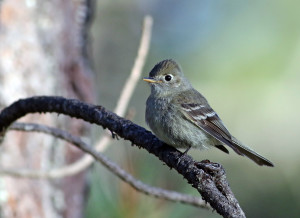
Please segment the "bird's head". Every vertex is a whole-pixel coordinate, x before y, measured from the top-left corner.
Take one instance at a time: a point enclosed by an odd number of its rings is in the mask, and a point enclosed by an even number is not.
[[[189,81],[185,78],[180,66],[174,61],[172,60],[163,60],[154,66],[154,68],[150,71],[149,76],[150,77],[145,77],[143,80],[147,82],[151,85],[151,90],[152,94],[158,95],[161,96],[168,95],[183,91],[191,87]]]

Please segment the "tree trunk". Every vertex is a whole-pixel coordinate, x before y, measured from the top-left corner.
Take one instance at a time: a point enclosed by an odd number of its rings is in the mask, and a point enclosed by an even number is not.
[[[75,1],[67,0],[51,0],[47,1],[25,0],[1,0],[0,6],[0,109],[18,99],[34,95],[58,95],[80,99],[87,102],[94,102],[93,74],[89,66],[87,54],[87,31],[91,18],[92,0]],[[37,218],[49,217],[53,218],[60,217],[67,217],[78,218],[83,216],[83,209],[85,201],[84,193],[87,186],[85,172],[61,179],[47,180],[41,180],[21,178],[15,178],[4,176],[0,177],[0,217]],[[10,131],[6,136],[5,141],[0,148],[0,168],[47,170],[54,168],[76,161],[82,154],[79,150],[54,138],[40,134],[31,134]],[[22,120],[28,122],[37,122],[69,130],[73,134],[82,136],[88,132],[89,127],[85,124],[74,119],[52,115],[44,115],[38,114],[24,117]]]

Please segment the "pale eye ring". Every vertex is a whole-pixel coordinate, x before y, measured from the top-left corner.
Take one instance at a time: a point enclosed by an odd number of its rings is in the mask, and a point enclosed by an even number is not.
[[[173,77],[174,76],[170,74],[166,74],[168,75],[164,75],[166,76],[164,77],[165,81],[171,81]]]

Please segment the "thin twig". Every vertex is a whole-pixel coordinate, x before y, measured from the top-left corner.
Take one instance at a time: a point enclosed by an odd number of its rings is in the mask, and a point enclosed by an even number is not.
[[[9,128],[10,130],[14,130],[32,132],[40,132],[45,133],[69,142],[73,144],[80,149],[84,148],[90,151],[93,155],[93,159],[95,159],[103,165],[110,171],[138,191],[148,195],[167,200],[179,202],[196,206],[207,209],[211,209],[212,208],[201,199],[201,198],[159,188],[150,186],[138,180],[115,163],[102,154],[97,152],[93,147],[88,145],[80,139],[80,138],[60,129],[49,127],[44,125],[28,123],[13,123]],[[7,169],[0,169],[0,175],[31,178],[53,178],[56,176],[55,171],[36,171],[21,169],[23,170]],[[58,174],[58,178],[60,178],[60,174]]]
[[[131,97],[139,79],[140,79],[143,67],[144,67],[146,58],[148,54],[150,45],[152,29],[153,20],[151,16],[147,15],[144,19],[143,25],[143,29],[137,56],[130,74],[122,90],[120,95],[116,106],[114,110],[115,113],[120,116],[124,116],[129,103]],[[108,145],[112,138],[106,134],[97,142],[95,147],[97,151],[104,151]],[[89,162],[88,166],[91,164]]]
[[[149,49],[151,38],[152,26],[153,20],[151,16],[145,16],[143,24],[143,27],[141,39],[137,55],[131,73],[124,86],[122,90],[117,104],[114,112],[120,116],[124,116],[126,110],[131,97],[138,81],[141,76],[142,71]],[[32,177],[29,175],[34,175],[34,178],[40,178],[55,179],[74,175],[84,170],[90,166],[95,160],[89,155],[86,154],[78,160],[71,164],[44,172],[33,170],[14,170],[11,176],[22,177]],[[95,149],[99,152],[103,152],[107,147],[112,139],[111,135],[109,133],[105,133],[96,143]]]
[[[144,18],[143,31],[137,56],[134,63],[131,73],[127,80],[121,95],[118,101],[117,106],[114,111],[117,115],[122,116],[124,116],[124,114],[128,105],[130,99],[137,83],[137,82],[140,78],[141,73],[149,50],[151,35],[152,26],[153,20],[151,16],[147,16]]]

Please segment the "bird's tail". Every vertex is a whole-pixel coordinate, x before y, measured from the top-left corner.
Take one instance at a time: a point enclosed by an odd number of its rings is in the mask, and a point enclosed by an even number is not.
[[[264,165],[272,167],[274,166],[273,163],[265,158],[248,147],[244,145],[236,139],[237,138],[232,137],[232,145],[231,145],[234,151],[240,155],[245,156],[252,160],[259,165]]]

